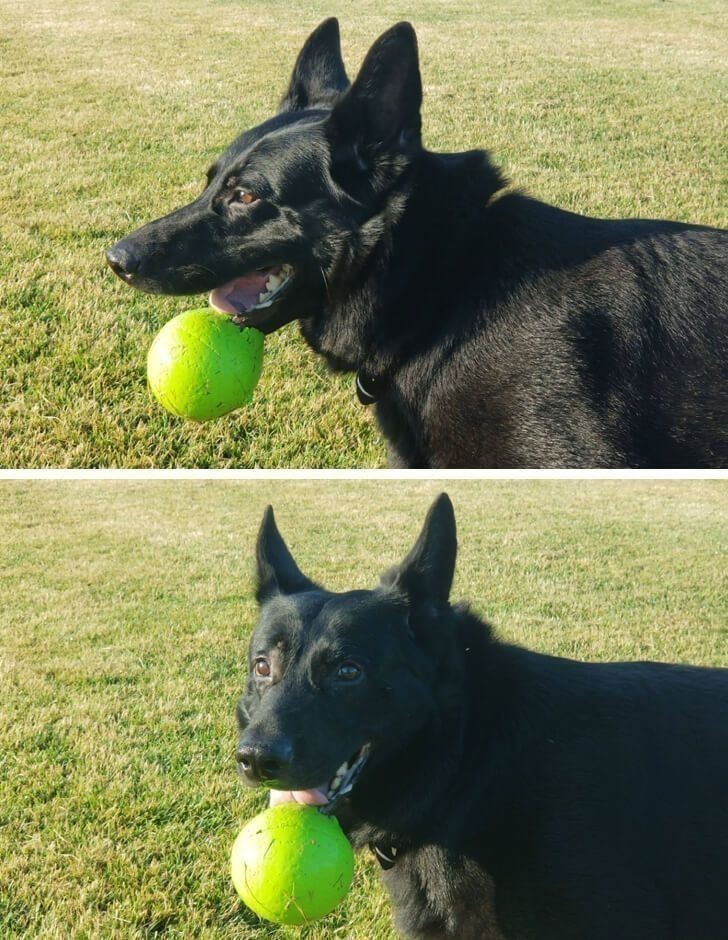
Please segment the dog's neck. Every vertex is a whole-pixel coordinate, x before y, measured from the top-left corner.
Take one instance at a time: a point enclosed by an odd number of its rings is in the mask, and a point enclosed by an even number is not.
[[[480,748],[486,750],[490,728],[498,719],[500,651],[507,648],[493,639],[490,628],[464,608],[455,608],[455,640],[441,669],[449,680],[435,691],[441,706],[435,720],[408,741],[403,741],[365,776],[351,797],[349,809],[343,814],[342,821],[357,848],[371,843],[383,846],[408,847],[426,843],[433,838],[440,816],[437,805],[457,792],[467,749],[474,747],[470,737],[475,737]],[[467,703],[472,699],[467,690],[472,683],[489,689],[489,694],[478,699],[485,704],[477,714],[468,713]]]
[[[490,199],[503,187],[503,179],[484,151],[445,155],[425,151],[402,176],[381,214],[364,226],[356,244],[346,246],[351,257],[342,274],[331,278],[330,302],[321,313],[301,323],[302,331],[308,343],[338,371],[364,371],[374,378],[393,374],[404,358],[410,359],[419,349],[432,348],[451,314],[447,296],[458,273],[476,265],[482,267],[482,238],[475,237],[478,229],[485,225]]]

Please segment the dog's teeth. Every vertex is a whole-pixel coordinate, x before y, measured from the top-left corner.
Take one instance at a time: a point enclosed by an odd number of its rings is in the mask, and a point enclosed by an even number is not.
[[[345,778],[348,770],[348,765],[345,763],[339,767],[332,779],[330,785],[329,793],[337,791],[341,785]]]
[[[270,294],[268,291],[264,291],[259,294],[258,301],[259,303],[264,301],[269,298]]]
[[[271,292],[275,290],[279,287],[282,282],[282,278],[276,275],[271,275],[266,282],[266,288]]]

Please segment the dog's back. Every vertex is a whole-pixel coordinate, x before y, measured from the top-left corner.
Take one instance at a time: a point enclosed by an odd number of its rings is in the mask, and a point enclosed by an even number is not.
[[[453,292],[445,337],[430,353],[438,379],[432,384],[425,412],[428,458],[434,466],[545,466],[720,467],[728,465],[728,232],[661,221],[588,219],[516,195],[500,198],[486,214],[485,224],[469,234],[474,268],[478,254],[483,277],[467,280]],[[409,386],[413,390],[422,382],[413,376]]]

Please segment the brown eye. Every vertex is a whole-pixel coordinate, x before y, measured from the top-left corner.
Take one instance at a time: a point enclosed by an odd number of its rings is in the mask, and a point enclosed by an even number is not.
[[[362,675],[362,670],[359,665],[353,662],[345,662],[338,667],[336,674],[336,679],[349,682],[357,681]]]
[[[234,195],[235,201],[239,202],[245,205],[249,205],[259,200],[257,196],[246,190],[242,189],[236,190]]]
[[[266,678],[270,677],[271,672],[269,663],[264,657],[260,657],[254,661],[254,674],[260,678]]]

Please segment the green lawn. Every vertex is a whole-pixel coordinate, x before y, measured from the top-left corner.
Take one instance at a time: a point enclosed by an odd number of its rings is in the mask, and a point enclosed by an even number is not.
[[[205,167],[239,130],[270,115],[286,83],[296,52],[310,29],[332,12],[341,18],[345,58],[353,74],[372,40],[394,20],[410,17],[419,32],[425,91],[425,143],[440,150],[487,146],[519,185],[564,207],[593,214],[657,216],[728,225],[728,163],[725,146],[728,45],[728,9],[722,0],[409,0],[360,0],[355,4],[291,0],[0,0],[0,324],[0,466],[305,466],[382,466],[385,454],[370,414],[356,403],[351,378],[331,377],[290,325],[270,340],[264,376],[252,407],[202,427],[168,417],[150,400],[145,387],[144,358],[155,331],[173,314],[191,306],[191,300],[141,296],[114,279],[103,263],[102,250],[132,228],[189,200],[199,189]]]
[[[0,664],[0,934],[1,938],[196,937],[259,940],[392,940],[389,908],[376,882],[375,865],[361,856],[353,889],[342,908],[318,925],[299,932],[263,926],[236,901],[228,875],[228,850],[243,821],[261,806],[261,797],[241,787],[234,768],[234,704],[242,685],[245,641],[256,614],[250,595],[254,538],[263,508],[272,501],[282,530],[305,571],[334,589],[372,586],[381,570],[398,560],[409,547],[440,484],[433,482],[5,482],[0,482]],[[461,549],[454,597],[467,597],[510,639],[544,651],[587,659],[648,658],[728,665],[727,572],[728,482],[542,482],[464,482],[447,485],[458,514]]]

